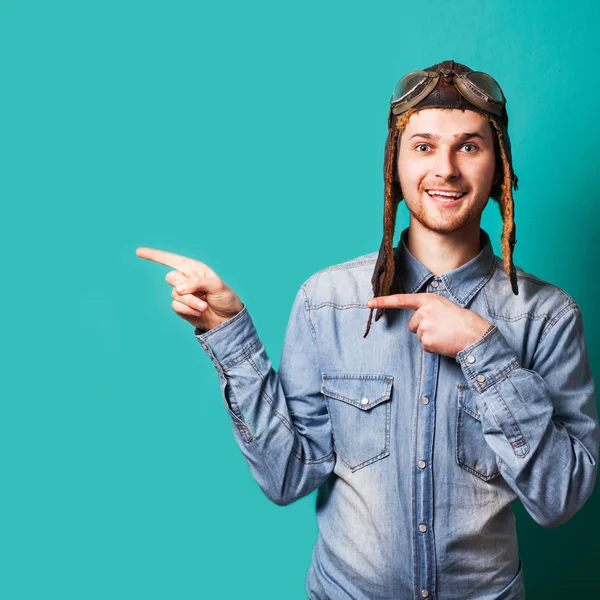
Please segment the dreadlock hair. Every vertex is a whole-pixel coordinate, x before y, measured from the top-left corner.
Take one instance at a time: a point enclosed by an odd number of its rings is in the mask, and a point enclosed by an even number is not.
[[[491,195],[492,199],[498,203],[503,225],[501,240],[502,253],[504,268],[510,280],[513,293],[518,296],[518,287],[515,268],[513,260],[514,247],[516,243],[516,225],[514,219],[514,200],[511,189],[518,190],[518,178],[513,171],[506,147],[503,133],[496,120],[487,113],[480,111],[492,124],[495,132],[494,145],[496,156],[496,164],[501,163],[501,168],[496,171],[502,173],[502,180],[499,186],[497,181],[493,185]]]
[[[405,129],[412,114],[418,112],[420,108],[411,108],[393,120],[391,113],[388,122],[388,136],[385,149],[384,170],[384,235],[372,278],[373,296],[384,296],[397,291],[393,242],[398,203],[403,199],[400,184],[397,175],[397,154],[401,133]],[[513,293],[518,296],[516,271],[513,261],[513,254],[516,241],[516,225],[514,219],[514,201],[511,189],[518,190],[518,179],[512,168],[510,142],[504,135],[504,129],[492,115],[473,107],[474,110],[489,120],[492,126],[496,167],[496,173],[490,196],[499,206],[503,225],[501,241],[504,268],[510,280]],[[366,330],[363,339],[369,334],[374,308],[369,313]],[[375,322],[385,313],[385,308],[377,308]],[[440,110],[451,110],[449,107]]]

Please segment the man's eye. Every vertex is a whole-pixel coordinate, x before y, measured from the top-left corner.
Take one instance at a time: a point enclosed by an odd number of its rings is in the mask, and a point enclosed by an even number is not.
[[[466,144],[462,147],[468,152],[466,153],[472,153],[476,151],[478,149],[476,145],[474,144]],[[467,149],[471,148],[470,149],[470,150]]]
[[[420,144],[416,146],[416,150],[419,152],[424,152],[428,151],[426,149],[430,147],[428,144]],[[422,148],[425,148],[425,150],[422,150]]]

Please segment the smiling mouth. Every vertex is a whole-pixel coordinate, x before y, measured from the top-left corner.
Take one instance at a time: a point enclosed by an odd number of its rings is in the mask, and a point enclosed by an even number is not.
[[[451,203],[455,202],[459,200],[466,195],[467,192],[456,192],[436,190],[425,190],[430,197],[435,200],[439,202],[446,203]]]

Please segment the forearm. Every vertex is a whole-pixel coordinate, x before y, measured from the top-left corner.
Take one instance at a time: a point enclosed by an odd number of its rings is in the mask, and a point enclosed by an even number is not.
[[[334,460],[328,416],[321,397],[308,377],[305,390],[298,379],[286,374],[284,362],[282,376],[275,371],[245,307],[239,314],[219,327],[204,333],[196,332],[196,336],[217,369],[224,403],[232,419],[234,435],[254,477],[267,496],[277,504],[287,504],[315,490],[330,474],[333,468]],[[292,403],[296,410],[289,410]]]
[[[582,340],[571,337],[564,340],[575,350],[561,364],[540,362],[540,370],[547,369],[547,380],[537,371],[523,368],[499,330],[495,327],[478,342],[456,355],[470,388],[474,390],[481,417],[483,432],[488,444],[500,459],[499,463],[502,476],[518,495],[528,511],[537,522],[546,527],[556,526],[568,520],[585,504],[595,485],[598,451],[598,422],[596,412],[594,383]]]

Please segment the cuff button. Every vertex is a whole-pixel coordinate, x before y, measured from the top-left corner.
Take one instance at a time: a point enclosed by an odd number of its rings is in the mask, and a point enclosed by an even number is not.
[[[476,376],[476,380],[481,383],[483,383],[485,380],[486,379],[484,375],[481,374]]]
[[[469,355],[467,358],[467,362],[471,364],[473,364],[476,360],[474,356],[473,355]]]

